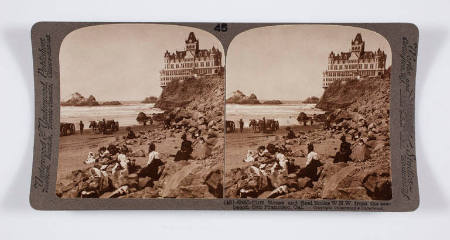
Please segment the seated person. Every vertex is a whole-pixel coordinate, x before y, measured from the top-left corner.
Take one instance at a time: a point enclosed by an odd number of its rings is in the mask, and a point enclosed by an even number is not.
[[[98,162],[101,164],[108,164],[111,160],[111,155],[107,149],[105,148],[107,147],[102,147],[99,149],[99,153]]]
[[[272,174],[275,170],[279,170],[281,172],[287,172],[288,168],[288,160],[285,156],[284,154],[280,153],[278,149],[272,144],[268,144],[267,146],[267,150],[269,154],[273,156],[272,161],[273,161],[274,159],[275,163],[271,169]]]
[[[289,132],[288,133],[286,137],[288,139],[292,139],[296,138],[296,136],[292,129],[289,127],[288,127],[285,129]]]
[[[125,129],[129,132],[128,133],[126,138],[128,139],[132,139],[136,138],[136,135],[135,134],[130,127],[128,127]]]
[[[317,180],[319,176],[318,173],[318,168],[323,164],[319,161],[319,157],[318,155],[314,150],[314,146],[311,142],[309,145],[308,143],[308,152],[307,159],[305,167],[298,172],[297,176],[300,177],[308,177],[315,181],[316,180]]]
[[[333,163],[344,162],[346,162],[351,161],[350,156],[352,152],[351,148],[351,144],[346,141],[346,138],[344,134],[340,139],[341,139],[340,149],[339,150],[336,154],[334,158]]]
[[[148,161],[145,167],[141,169],[141,170],[138,174],[139,177],[149,177],[153,180],[157,180],[160,176],[164,167],[160,167],[165,165],[164,164],[161,160],[159,154],[156,150],[156,146],[153,142],[149,144],[149,156]]]
[[[176,153],[174,161],[187,160],[191,158],[191,154],[193,150],[192,146],[192,142],[188,140],[186,134],[183,134],[181,138],[182,139],[181,148],[181,149]]]

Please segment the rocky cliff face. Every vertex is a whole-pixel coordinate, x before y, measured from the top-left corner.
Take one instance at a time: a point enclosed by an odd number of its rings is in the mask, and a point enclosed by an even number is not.
[[[191,105],[200,104],[200,108],[206,104],[210,106],[218,106],[219,99],[216,97],[222,97],[221,101],[223,106],[223,100],[224,82],[223,77],[216,77],[212,78],[191,79],[182,81],[172,81],[165,87],[155,105],[155,107],[165,110],[172,110],[178,107],[185,107]],[[206,103],[207,100],[211,100],[215,102]]]
[[[340,108],[346,108],[353,104],[358,102],[362,103],[363,97],[365,100],[369,100],[367,98],[372,96],[375,97],[371,102],[376,102],[381,95],[386,96],[386,92],[389,91],[390,86],[389,83],[390,79],[388,75],[385,77],[381,77],[373,78],[362,80],[355,80],[340,82],[342,81],[336,81],[332,84],[326,89],[316,107],[327,111],[331,111]],[[373,94],[377,94],[380,96],[373,96]]]

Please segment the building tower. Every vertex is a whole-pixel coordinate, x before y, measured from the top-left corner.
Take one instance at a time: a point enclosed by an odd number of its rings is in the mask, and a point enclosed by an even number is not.
[[[194,33],[192,32],[190,32],[187,40],[185,41],[186,45],[186,51],[190,51],[191,52],[194,57],[195,55],[195,54],[199,48],[199,42]]]
[[[365,42],[362,39],[362,37],[360,33],[358,33],[355,38],[351,43],[351,49],[350,51],[355,54],[358,58],[362,56],[364,53]]]

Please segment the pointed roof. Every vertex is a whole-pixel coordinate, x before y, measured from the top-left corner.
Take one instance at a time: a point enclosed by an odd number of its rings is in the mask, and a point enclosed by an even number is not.
[[[358,43],[358,44],[363,42],[362,39],[362,37],[360,33],[358,33],[355,38],[352,42],[353,43]]]
[[[197,42],[197,39],[194,33],[192,32],[190,32],[187,41],[186,39],[186,43],[192,43]]]

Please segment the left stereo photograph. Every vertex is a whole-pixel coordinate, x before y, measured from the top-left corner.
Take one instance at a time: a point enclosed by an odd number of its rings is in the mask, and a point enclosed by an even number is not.
[[[225,57],[222,45],[216,37],[206,31],[191,27],[160,24],[105,24],[81,28],[71,32],[64,38],[59,51],[60,75],[60,131],[56,187],[56,195],[61,198],[217,198],[223,198],[224,138],[224,69]]]

